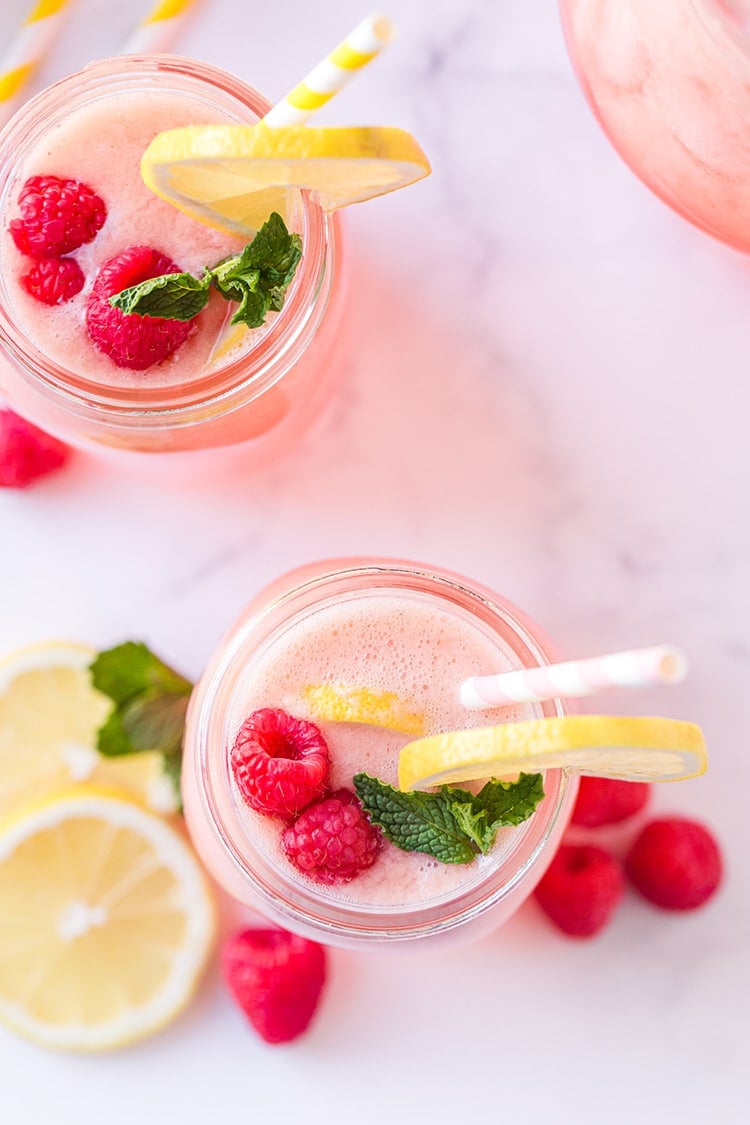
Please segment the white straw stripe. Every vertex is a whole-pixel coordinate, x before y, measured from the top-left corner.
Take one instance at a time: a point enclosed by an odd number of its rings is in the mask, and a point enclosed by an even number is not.
[[[337,92],[348,82],[348,72],[326,59],[320,62],[307,76],[304,84],[313,91],[321,94]]]
[[[680,682],[687,673],[687,660],[682,651],[672,646],[659,646],[653,648],[637,650],[490,676],[470,678],[460,686],[460,700],[465,707],[476,710],[522,702],[540,702],[554,698],[581,697],[616,688],[629,688]]]

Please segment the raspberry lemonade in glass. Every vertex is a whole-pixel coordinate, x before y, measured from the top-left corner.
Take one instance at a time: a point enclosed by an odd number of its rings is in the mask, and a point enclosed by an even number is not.
[[[688,220],[738,249],[750,252],[750,0],[581,0],[561,0],[561,12],[569,50],[585,94],[611,142],[643,181]]]
[[[13,362],[2,386],[14,406],[36,423],[69,440],[141,451],[189,450],[236,443],[264,435],[281,424],[306,418],[326,387],[341,298],[339,241],[334,210],[421,178],[430,168],[413,139],[397,130],[274,128],[257,125],[271,107],[260,95],[230,75],[202,63],[171,56],[132,56],[95,63],[42,93],[17,114],[0,139],[0,338]]]
[[[282,925],[313,938],[356,949],[481,934],[506,918],[529,893],[551,856],[565,824],[576,787],[559,769],[510,781],[505,791],[506,814],[484,849],[459,831],[396,840],[390,814],[403,821],[396,786],[399,750],[416,737],[488,722],[460,706],[457,686],[467,676],[547,663],[544,645],[534,626],[494,594],[447,572],[407,564],[363,561],[302,569],[281,580],[256,598],[213,658],[191,701],[184,752],[183,789],[187,822],[193,841],[210,871],[232,895]],[[514,719],[564,715],[563,702],[513,707],[504,717]],[[441,809],[436,815],[450,821],[452,812]]]

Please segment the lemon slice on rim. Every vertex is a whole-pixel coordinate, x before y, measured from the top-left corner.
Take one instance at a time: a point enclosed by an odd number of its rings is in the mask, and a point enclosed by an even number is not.
[[[399,759],[399,786],[403,789],[413,789],[522,772],[536,772],[558,768],[577,773],[635,781],[678,781],[703,774],[707,767],[705,741],[700,728],[692,723],[662,718],[583,715],[515,722],[489,727],[445,733],[411,742],[402,748]]]
[[[313,718],[318,721],[358,723],[388,728],[416,736],[424,735],[426,728],[426,721],[423,715],[409,711],[408,706],[396,693],[336,685],[307,685],[302,694]]]
[[[294,190],[306,190],[327,212],[379,196],[413,183],[429,174],[431,166],[416,140],[405,130],[387,127],[325,127],[290,126],[274,128],[261,124],[253,126],[231,125],[188,126],[159,133],[146,149],[141,162],[141,174],[149,190],[204,224],[241,236],[252,235],[274,210],[284,215]]]
[[[157,812],[173,812],[177,808],[174,787],[164,773],[160,753],[142,753],[115,759],[101,757],[96,750],[96,732],[110,712],[113,703],[92,687],[88,669],[96,653],[86,646],[65,642],[49,642],[14,652],[0,661],[0,815],[31,799],[78,782],[117,787],[135,796]]]
[[[81,786],[17,811],[0,824],[0,1018],[18,1032],[47,1047],[93,1051],[113,1048],[151,1034],[176,1016],[193,994],[214,939],[214,909],[201,871],[186,843],[166,822],[119,795]]]

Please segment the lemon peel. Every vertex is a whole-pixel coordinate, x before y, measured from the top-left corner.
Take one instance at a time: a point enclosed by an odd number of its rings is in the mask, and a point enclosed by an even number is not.
[[[146,149],[141,162],[141,175],[147,187],[164,200],[203,224],[246,238],[254,233],[273,210],[288,218],[302,189],[327,212],[377,197],[415,182],[431,173],[430,164],[415,138],[402,129],[386,127],[326,127],[288,126],[271,128],[261,123],[254,126],[234,125],[187,126],[158,134]]]
[[[576,773],[636,781],[678,781],[703,774],[707,767],[705,740],[699,727],[691,723],[663,718],[598,715],[575,716],[528,720],[469,730],[448,732],[410,742],[402,748],[399,758],[399,786],[403,789],[425,788],[443,783],[455,783],[521,772],[539,772],[549,769],[563,769]]]

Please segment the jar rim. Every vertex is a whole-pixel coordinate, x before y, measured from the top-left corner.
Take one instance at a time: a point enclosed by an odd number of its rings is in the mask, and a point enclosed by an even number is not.
[[[35,345],[9,316],[2,298],[4,283],[0,277],[0,339],[28,381],[74,412],[92,413],[124,428],[189,425],[202,418],[231,412],[268,392],[295,363],[324,317],[330,293],[326,286],[334,254],[333,219],[303,192],[299,193],[304,252],[285,304],[270,328],[251,349],[219,367],[187,383],[164,386],[108,386],[88,380],[57,363]],[[46,88],[25,104],[0,135],[0,206],[14,177],[30,131],[49,119],[50,104],[57,106],[60,119],[86,103],[94,90],[100,95],[143,88],[144,81],[163,83],[164,75],[199,85],[203,93],[211,86],[229,104],[236,106],[238,119],[261,118],[271,104],[242,80],[210,64],[182,56],[155,54],[122,56],[98,60]],[[2,149],[8,154],[3,168]]]
[[[299,612],[311,612],[350,589],[387,589],[427,592],[440,601],[460,607],[467,616],[497,629],[497,636],[510,645],[523,665],[550,663],[542,642],[520,611],[490,591],[448,571],[400,561],[399,560],[335,560],[286,575],[257,597],[219,648],[191,699],[186,746],[198,784],[198,802],[215,844],[262,909],[288,923],[338,943],[407,941],[449,931],[482,915],[509,896],[536,866],[570,802],[569,776],[560,770],[546,772],[545,801],[532,818],[514,830],[513,843],[491,870],[446,895],[411,906],[367,907],[332,898],[286,873],[251,844],[231,792],[225,735],[232,696],[248,652]],[[564,715],[567,709],[560,699],[538,706],[543,715]]]

